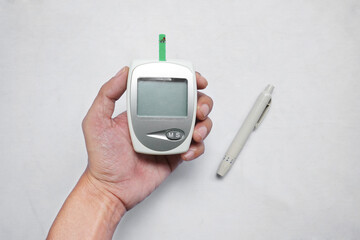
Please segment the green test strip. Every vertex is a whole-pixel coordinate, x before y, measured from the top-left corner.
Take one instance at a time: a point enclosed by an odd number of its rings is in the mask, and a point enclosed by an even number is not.
[[[159,34],[159,61],[166,61],[166,38],[165,34]]]

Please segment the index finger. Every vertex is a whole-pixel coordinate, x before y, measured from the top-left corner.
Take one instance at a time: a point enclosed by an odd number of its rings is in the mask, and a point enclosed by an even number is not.
[[[206,79],[198,72],[196,72],[196,75],[197,87],[199,90],[204,89],[207,87],[208,83]]]

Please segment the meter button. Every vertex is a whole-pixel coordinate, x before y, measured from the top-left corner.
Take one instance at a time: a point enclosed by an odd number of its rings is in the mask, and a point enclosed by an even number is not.
[[[184,132],[182,130],[176,129],[172,129],[166,132],[166,137],[170,140],[179,140],[184,136]]]

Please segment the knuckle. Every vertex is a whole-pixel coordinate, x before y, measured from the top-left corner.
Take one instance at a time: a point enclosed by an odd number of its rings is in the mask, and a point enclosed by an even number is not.
[[[87,120],[88,122],[87,117],[83,117],[85,118],[83,119],[81,124],[83,132],[84,130],[85,132],[85,130],[87,126]]]
[[[102,85],[99,91],[99,95],[101,96],[104,95],[105,91],[106,93],[106,85],[104,85],[106,84]]]

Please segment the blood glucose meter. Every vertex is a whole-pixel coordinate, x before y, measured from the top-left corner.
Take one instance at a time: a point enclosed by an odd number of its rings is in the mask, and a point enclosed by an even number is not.
[[[192,64],[189,62],[181,60],[165,60],[165,35],[161,34],[159,37],[159,60],[135,60],[130,67],[127,84],[127,113],[129,129],[134,150],[139,153],[161,155],[177,154],[186,152],[189,148],[192,138],[195,123],[197,100],[197,91],[196,76]]]

